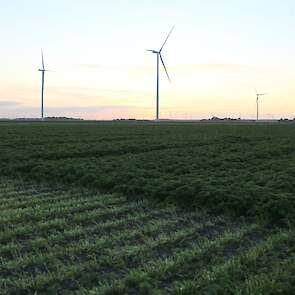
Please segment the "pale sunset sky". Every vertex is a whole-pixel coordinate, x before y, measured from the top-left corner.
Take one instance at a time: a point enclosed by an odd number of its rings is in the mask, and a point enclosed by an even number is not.
[[[160,85],[160,118],[194,119],[207,118],[212,116],[229,117],[255,118],[255,87],[260,92],[268,92],[268,96],[261,97],[261,117],[266,119],[286,117],[295,118],[295,1],[287,0],[144,0],[0,0],[0,34],[2,42],[0,48],[0,117],[12,118],[19,117],[40,117],[40,97],[41,75],[38,70],[41,66],[41,48],[43,48],[46,67],[52,71],[45,74],[45,116],[62,116],[81,117],[85,119],[101,119],[124,118],[153,119],[155,115],[156,65],[156,56],[144,49],[159,49],[171,27],[175,24],[175,29],[163,50],[163,57],[171,78],[170,84],[162,67]]]

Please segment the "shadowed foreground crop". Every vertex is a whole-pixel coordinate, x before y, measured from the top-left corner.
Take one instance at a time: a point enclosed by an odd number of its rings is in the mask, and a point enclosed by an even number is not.
[[[217,294],[291,294],[294,290],[295,276],[295,239],[294,230],[275,227],[267,228],[261,225],[232,220],[223,216],[211,216],[199,211],[185,212],[174,207],[155,208],[147,201],[137,201],[129,202],[126,198],[113,195],[99,195],[91,191],[74,189],[66,190],[61,187],[38,186],[22,182],[5,179],[0,182],[1,215],[0,220],[0,275],[0,294]]]

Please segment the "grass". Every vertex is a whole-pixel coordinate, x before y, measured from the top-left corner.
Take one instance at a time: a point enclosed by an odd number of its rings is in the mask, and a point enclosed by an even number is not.
[[[121,196],[100,194],[90,190],[69,189],[64,186],[50,190],[48,186],[3,178],[0,182],[0,197],[3,215],[0,220],[0,294],[7,294],[165,294],[291,294],[294,290],[294,280],[295,232],[293,228],[272,227],[239,219],[234,219],[221,215],[213,216],[201,210],[182,210],[174,205],[159,207],[147,200],[141,201],[131,201]],[[273,289],[282,293],[272,293]]]

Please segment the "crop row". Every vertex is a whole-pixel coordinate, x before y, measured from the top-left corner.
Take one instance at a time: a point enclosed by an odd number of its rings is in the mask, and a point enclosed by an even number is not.
[[[136,290],[140,294],[145,294],[147,288],[151,294],[172,294],[179,295],[208,294],[253,294],[245,292],[251,283],[251,279],[254,274],[258,274],[267,266],[275,271],[273,265],[278,265],[279,261],[286,265],[292,265],[287,262],[289,258],[287,252],[280,256],[278,255],[273,259],[269,259],[272,255],[276,255],[276,247],[285,245],[294,241],[293,232],[280,232],[267,237],[259,241],[247,240],[247,230],[245,233],[229,234],[212,241],[207,240],[207,246],[201,245],[172,257],[167,260],[152,261],[139,271],[135,269],[130,271],[124,278],[115,280],[110,284],[105,284],[98,288],[86,289],[81,293],[81,290],[77,293],[87,295],[96,294],[130,294]],[[290,278],[291,272],[285,274]],[[293,251],[292,261],[295,253]]]
[[[88,287],[97,285],[104,276],[103,274],[107,271],[105,279],[109,279],[109,275],[113,278],[118,276],[122,276],[125,270],[129,269],[142,267],[149,260],[161,257],[174,253],[181,253],[185,246],[193,247],[196,239],[189,239],[188,243],[181,242],[194,235],[199,236],[193,233],[197,230],[198,226],[193,229],[186,229],[168,234],[161,234],[156,240],[152,238],[145,238],[141,243],[139,239],[132,247],[128,242],[125,244],[126,239],[124,235],[118,238],[122,243],[113,248],[106,247],[108,243],[111,246],[116,240],[114,236],[110,236],[110,239],[104,240],[100,240],[90,243],[86,241],[79,246],[67,249],[63,251],[51,254],[35,255],[30,257],[19,259],[9,264],[5,264],[1,266],[1,271],[4,276],[4,280],[3,285],[14,287],[16,285],[18,290],[33,290],[43,292],[49,288],[56,287],[55,284],[62,286],[63,290],[71,289],[74,286],[67,286],[68,282],[76,282],[81,286],[83,285]],[[197,242],[202,243],[202,239],[199,238]],[[208,238],[203,238],[205,242]]]
[[[131,201],[117,195],[102,195],[86,190],[67,190],[61,187],[55,200],[55,192],[43,194],[44,186],[19,186],[15,180],[10,186],[14,192],[21,191],[25,199],[20,198],[21,194],[15,194],[16,201],[13,207],[13,197],[7,199],[3,204],[3,216],[0,220],[0,294],[7,294],[96,294],[185,294],[247,294],[246,289],[258,294],[260,289],[267,290],[267,282],[273,279],[271,285],[278,289],[285,282],[284,290],[292,291],[291,280],[293,267],[290,262],[294,260],[295,235],[293,230],[281,229],[243,221],[231,219],[220,215],[214,216],[199,210],[187,212],[173,206],[156,206],[147,200]],[[33,192],[31,200],[27,197],[26,192]],[[282,271],[274,270],[278,265],[282,265]]]

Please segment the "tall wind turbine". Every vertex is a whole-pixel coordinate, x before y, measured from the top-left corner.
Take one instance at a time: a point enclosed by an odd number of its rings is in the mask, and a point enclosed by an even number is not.
[[[256,102],[257,110],[256,119],[258,122],[259,118],[259,100],[260,96],[263,96],[268,94],[266,93],[258,93],[256,89],[255,88],[256,94]]]
[[[161,53],[163,49],[174,28],[174,26],[173,26],[163,44],[160,50],[146,50],[153,53],[157,55],[157,82],[156,99],[156,120],[159,120],[159,65],[160,59],[165,71],[168,79],[170,82],[170,78],[166,67],[163,60]]]
[[[43,52],[41,49],[42,64],[42,68],[38,70],[41,72],[42,77],[41,94],[41,118],[43,121],[44,115],[44,87],[45,77],[45,73],[47,70],[45,68],[44,61]]]

